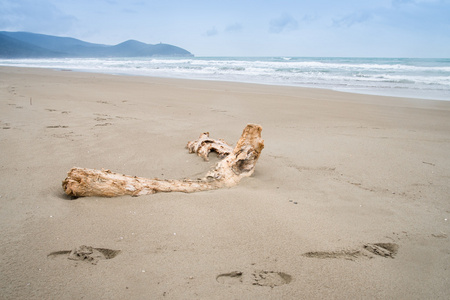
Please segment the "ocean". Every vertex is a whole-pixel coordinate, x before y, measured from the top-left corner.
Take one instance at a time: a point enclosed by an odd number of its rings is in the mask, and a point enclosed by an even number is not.
[[[450,100],[450,58],[430,59],[408,58],[335,58],[319,57],[315,58],[295,57],[208,57],[162,58],[63,58],[41,59],[0,59],[0,66],[36,67],[123,75],[127,75],[226,81],[319,88],[356,93],[440,100]]]

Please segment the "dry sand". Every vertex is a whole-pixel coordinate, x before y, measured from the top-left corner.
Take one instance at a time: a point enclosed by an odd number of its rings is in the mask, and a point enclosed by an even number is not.
[[[0,214],[1,236],[0,299],[348,299],[448,299],[450,289],[450,102],[369,96],[314,89],[219,82],[117,76],[52,70],[0,67]],[[61,183],[70,167],[105,168],[131,175],[176,179],[201,177],[217,160],[213,156],[209,164],[185,149],[185,144],[207,130],[213,136],[235,144],[247,122],[261,124],[266,145],[252,177],[244,179],[238,187],[191,194],[173,193],[134,197],[69,199],[63,193]],[[94,247],[95,259],[74,260],[70,250],[82,245]]]

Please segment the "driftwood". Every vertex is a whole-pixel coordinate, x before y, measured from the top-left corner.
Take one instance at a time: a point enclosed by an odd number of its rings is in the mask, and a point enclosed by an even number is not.
[[[193,141],[188,142],[187,147],[190,153],[197,153],[197,155],[201,157],[206,161],[208,161],[208,157],[210,152],[216,152],[219,158],[223,158],[227,156],[233,152],[233,148],[222,139],[216,140],[209,137],[209,132],[205,132],[207,133],[202,133],[198,139]]]
[[[188,193],[215,189],[223,187],[230,187],[236,185],[243,177],[247,177],[253,174],[256,163],[264,146],[264,142],[261,136],[262,126],[254,124],[248,124],[245,128],[233,151],[225,158],[217,163],[213,169],[208,172],[204,178],[196,180],[168,180],[152,179],[129,176],[111,172],[110,170],[99,170],[80,168],[75,167],[70,170],[67,177],[62,184],[64,190],[67,195],[76,197],[85,196],[102,196],[109,197],[125,195],[139,196],[140,195],[153,194],[159,192],[183,192]]]

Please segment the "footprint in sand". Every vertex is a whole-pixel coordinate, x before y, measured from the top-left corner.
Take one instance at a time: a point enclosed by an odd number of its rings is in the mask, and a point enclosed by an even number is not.
[[[377,243],[373,244],[368,244],[364,245],[364,249],[376,255],[383,257],[387,257],[394,258],[398,251],[399,246],[397,244],[393,243]]]
[[[292,276],[282,272],[264,271],[258,271],[253,273],[252,272],[253,281],[253,285],[274,287],[279,286],[290,283],[292,280]]]
[[[221,274],[216,277],[216,279],[219,283],[224,284],[232,285],[237,284],[241,284],[243,281],[243,272],[237,271],[232,271],[234,272]]]
[[[260,286],[265,286],[273,288],[273,287],[288,284],[292,281],[292,276],[283,272],[279,272],[260,270],[252,273],[248,276],[242,272],[238,271],[234,271],[230,273],[221,274],[216,277],[217,282],[228,285],[245,284]]]
[[[99,260],[111,259],[117,256],[121,251],[119,250],[114,250],[103,248],[95,248],[88,246],[83,245],[71,250],[66,250],[53,252],[47,255],[48,258],[52,258],[61,257],[66,258],[70,260],[86,262],[96,265]]]
[[[307,252],[303,254],[303,256],[311,258],[329,259],[329,258],[353,260],[363,257],[370,258],[374,257],[371,254],[387,258],[394,258],[398,251],[399,246],[394,243],[369,243],[364,245],[363,245],[362,249],[351,250],[331,251],[330,252],[322,251]]]
[[[352,260],[352,261],[358,258],[366,256],[365,253],[360,250],[343,250],[339,251],[317,251],[307,252],[303,254],[303,256],[311,258],[328,259],[332,258],[333,259],[341,259]]]

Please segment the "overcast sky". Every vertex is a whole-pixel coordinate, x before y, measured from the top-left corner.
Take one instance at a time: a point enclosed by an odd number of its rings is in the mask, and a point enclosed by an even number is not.
[[[308,56],[383,57],[450,57],[450,0],[242,0],[85,0],[0,0],[0,31],[27,31],[53,35],[74,37],[85,41],[106,44],[116,44],[132,38],[152,45],[161,42],[183,47],[197,56]]]

